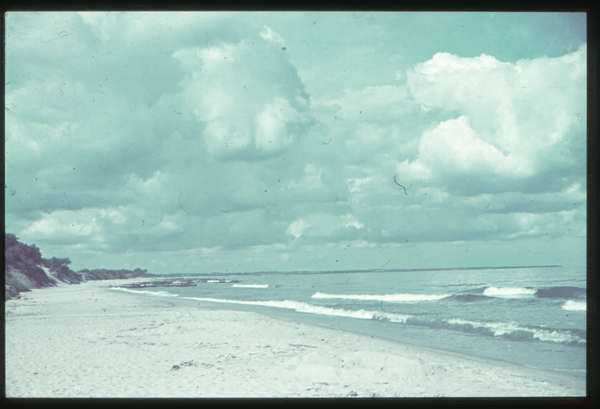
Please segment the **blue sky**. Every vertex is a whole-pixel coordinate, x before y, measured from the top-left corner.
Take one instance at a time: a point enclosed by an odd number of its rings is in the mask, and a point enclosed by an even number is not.
[[[115,13],[55,13],[13,12],[6,14],[6,114],[5,209],[6,231],[40,248],[45,257],[70,257],[73,268],[144,268],[154,273],[318,270],[523,265],[585,266],[586,220],[586,15],[581,13]]]

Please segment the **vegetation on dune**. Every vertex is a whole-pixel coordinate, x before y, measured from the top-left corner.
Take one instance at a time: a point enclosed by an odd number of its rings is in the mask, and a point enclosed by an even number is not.
[[[72,284],[77,284],[83,281],[111,279],[123,279],[137,277],[145,274],[147,270],[138,269],[132,270],[112,270],[100,269],[90,270],[86,269],[75,272],[69,268],[71,261],[67,258],[57,258],[45,259],[37,246],[24,244],[13,234],[5,233],[5,300],[20,297],[18,293],[28,291],[33,288],[40,288],[54,286],[61,282]]]
[[[56,281],[50,278],[41,267],[45,265],[39,249],[34,245],[30,246],[20,242],[15,235],[6,233],[5,236],[5,294],[6,292],[6,286],[11,286],[18,291],[27,291],[31,288],[38,288],[56,285]]]

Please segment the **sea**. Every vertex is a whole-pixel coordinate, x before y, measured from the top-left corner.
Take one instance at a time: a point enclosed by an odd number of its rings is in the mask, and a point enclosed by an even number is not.
[[[178,298],[199,301],[198,308],[252,311],[281,319],[358,333],[400,342],[511,362],[535,368],[559,371],[585,377],[586,367],[586,268],[560,267],[501,268],[339,272],[266,272],[178,276],[177,280],[194,279],[198,285],[183,287],[114,288],[121,290],[162,297]]]

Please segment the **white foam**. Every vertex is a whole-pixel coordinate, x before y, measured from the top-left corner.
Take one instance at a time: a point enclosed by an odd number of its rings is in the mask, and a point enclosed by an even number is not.
[[[511,333],[515,331],[522,330],[534,333],[534,330],[521,327],[515,323],[492,322],[486,323],[465,320],[459,319],[448,319],[447,322],[451,324],[468,324],[474,327],[487,328],[494,331],[494,336],[499,336]]]
[[[501,288],[493,287],[489,287],[484,290],[483,295],[495,297],[516,298],[520,298],[535,294],[537,290],[520,287],[505,287]]]
[[[219,303],[254,305],[288,309],[294,310],[298,312],[334,316],[340,316],[359,319],[378,320],[385,320],[398,323],[404,323],[413,316],[385,312],[381,311],[353,310],[338,309],[322,306],[313,305],[303,302],[290,300],[278,301],[247,301],[227,299],[192,297],[180,297],[186,299]],[[500,336],[517,331],[521,331],[531,333],[533,338],[537,338],[541,341],[558,342],[586,342],[577,336],[567,333],[563,333],[542,329],[538,329],[523,327],[515,323],[497,322],[478,322],[459,319],[445,319],[446,323],[453,324],[463,325],[467,324],[477,328],[486,328],[492,331],[494,336]],[[178,297],[178,295],[162,291],[157,291],[133,290],[124,288],[114,287],[112,289],[141,294],[146,294],[167,297]]]
[[[358,294],[354,295],[340,294],[330,294],[318,292],[312,295],[312,298],[319,299],[344,299],[363,300],[376,301],[397,302],[402,303],[407,302],[436,301],[448,297],[448,294],[439,295],[423,294],[397,294],[375,295],[370,295]]]
[[[586,302],[568,300],[563,304],[561,308],[564,310],[575,311],[585,311],[587,310],[587,306]]]
[[[535,330],[534,333],[534,337],[542,341],[561,342],[571,342],[575,341],[580,342],[585,342],[575,335],[571,335],[567,333],[560,333],[556,331],[540,330]]]
[[[350,310],[330,308],[329,307],[317,306],[302,302],[289,300],[279,301],[246,301],[225,299],[186,297],[183,298],[201,301],[224,303],[228,303],[265,306],[279,308],[291,309],[299,312],[326,315],[335,316],[343,316],[353,318],[363,319],[388,320],[394,322],[404,323],[411,316],[405,315],[395,314],[376,311],[356,310],[357,311]]]
[[[563,333],[542,329],[538,329],[523,327],[515,323],[492,322],[488,323],[477,322],[458,319],[448,319],[447,322],[451,324],[469,324],[474,327],[487,328],[494,332],[494,336],[501,336],[505,334],[509,334],[516,331],[521,331],[531,333],[533,338],[537,338],[541,341],[554,342],[573,342],[571,341],[584,342],[578,337],[568,333]]]
[[[233,287],[237,287],[254,288],[267,288],[270,286],[267,284],[233,284]]]
[[[140,294],[144,294],[156,296],[167,297],[178,297],[178,295],[176,294],[169,293],[165,291],[156,291],[136,290],[119,287],[111,287],[111,289],[116,290],[133,293]]]

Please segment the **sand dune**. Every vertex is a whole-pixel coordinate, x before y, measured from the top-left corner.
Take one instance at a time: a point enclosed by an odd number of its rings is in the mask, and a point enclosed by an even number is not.
[[[515,364],[409,345],[352,333],[321,328],[280,320],[249,312],[204,309],[197,302],[137,295],[107,289],[114,282],[102,281],[37,290],[24,294],[22,299],[6,301],[6,393],[8,397],[438,397],[585,396],[585,378],[560,373],[531,369]]]

